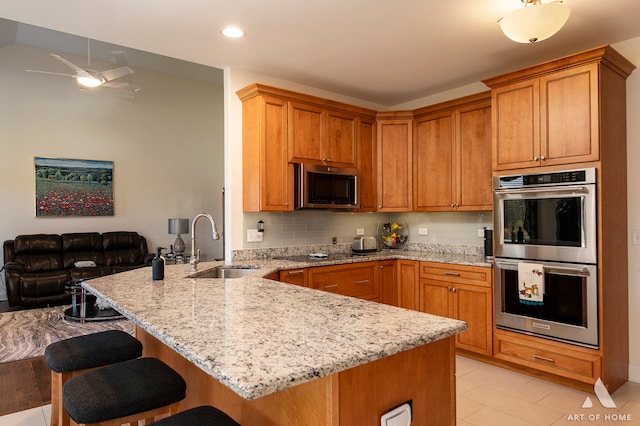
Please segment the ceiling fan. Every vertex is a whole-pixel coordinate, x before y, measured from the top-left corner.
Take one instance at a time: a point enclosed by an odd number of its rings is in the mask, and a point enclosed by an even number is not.
[[[29,72],[72,77],[76,79],[76,81],[80,88],[92,88],[101,86],[127,90],[133,92],[138,92],[141,88],[125,81],[115,81],[134,73],[133,69],[126,65],[103,71],[99,71],[91,66],[91,60],[90,39],[88,41],[87,67],[82,67],[78,66],[59,55],[52,53],[49,54],[73,70],[76,74],[70,74],[37,70],[26,70]],[[118,54],[122,59],[124,56],[124,52],[111,52],[115,55]]]

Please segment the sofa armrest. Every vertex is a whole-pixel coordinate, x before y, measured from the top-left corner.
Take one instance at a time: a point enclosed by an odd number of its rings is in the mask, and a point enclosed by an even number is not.
[[[18,273],[24,273],[25,271],[24,265],[20,263],[16,262],[7,262],[4,266],[4,268],[8,271],[15,271]]]

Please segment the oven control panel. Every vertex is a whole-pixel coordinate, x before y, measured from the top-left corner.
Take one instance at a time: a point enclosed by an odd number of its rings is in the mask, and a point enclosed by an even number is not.
[[[595,183],[595,168],[586,169],[563,171],[521,175],[498,176],[494,177],[494,189],[519,188],[533,186],[550,186],[561,185],[584,184],[590,184]]]

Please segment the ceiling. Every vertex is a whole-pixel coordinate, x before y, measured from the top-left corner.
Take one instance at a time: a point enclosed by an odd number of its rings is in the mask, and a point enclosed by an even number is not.
[[[391,107],[507,72],[604,44],[610,44],[640,36],[640,0],[564,0],[571,10],[571,16],[563,29],[550,39],[533,44],[518,44],[506,38],[499,29],[498,18],[523,6],[519,0],[303,0],[189,0],[159,2],[155,0],[111,0],[107,3],[90,0],[59,0],[54,2],[38,0],[0,0],[0,17],[11,20],[220,69],[227,67],[248,70],[352,97],[386,107]],[[220,36],[220,29],[231,24],[240,26],[248,33],[243,39],[229,40]]]

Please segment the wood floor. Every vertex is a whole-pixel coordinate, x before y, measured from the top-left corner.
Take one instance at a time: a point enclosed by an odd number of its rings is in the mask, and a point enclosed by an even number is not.
[[[11,413],[45,405],[50,404],[51,388],[51,373],[46,364],[43,356],[29,359],[4,363],[0,363],[0,403],[0,416]]]

